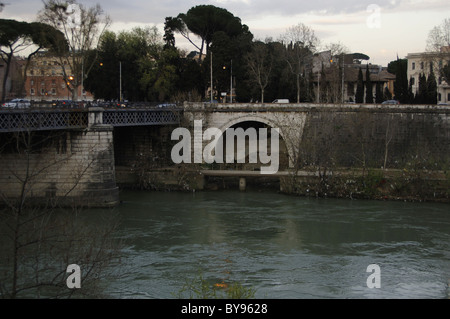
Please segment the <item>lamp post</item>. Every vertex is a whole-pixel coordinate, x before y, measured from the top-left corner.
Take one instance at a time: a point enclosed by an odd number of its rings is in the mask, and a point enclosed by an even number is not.
[[[230,79],[231,77],[230,84],[230,103],[233,103],[233,60],[231,60],[231,75]]]
[[[119,102],[122,102],[122,64],[120,60],[119,65]]]
[[[230,74],[230,103],[233,103],[233,62],[231,59]],[[223,70],[226,70],[226,66],[223,66]]]

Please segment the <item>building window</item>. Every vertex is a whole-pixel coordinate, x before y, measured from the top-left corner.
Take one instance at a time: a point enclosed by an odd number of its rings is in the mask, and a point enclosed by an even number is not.
[[[51,94],[54,95],[56,95],[56,89],[54,88],[51,89]]]
[[[41,95],[45,95],[45,89],[43,88],[41,88]]]
[[[412,70],[415,70],[415,62],[412,62]]]
[[[448,101],[450,101],[450,93],[448,93],[447,100]]]
[[[31,88],[30,91],[30,95],[33,96],[35,95],[35,91],[34,88]]]
[[[421,70],[425,69],[424,68],[424,62],[421,62],[420,67],[421,65]]]
[[[438,101],[440,102],[442,100],[442,96],[441,93],[438,93]]]
[[[411,77],[410,82],[411,85],[415,85],[415,78],[413,77]]]

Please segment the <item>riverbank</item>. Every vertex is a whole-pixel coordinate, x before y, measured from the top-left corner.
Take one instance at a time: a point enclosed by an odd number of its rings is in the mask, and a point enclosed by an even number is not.
[[[117,183],[121,189],[139,189],[157,191],[217,191],[229,189],[250,190],[269,190],[297,196],[324,198],[366,199],[423,202],[435,202],[450,203],[450,172],[444,171],[393,169],[364,169],[345,168],[330,170],[324,169],[314,170],[284,171],[274,175],[263,175],[255,171],[222,171],[204,170],[198,167],[194,169],[180,166],[174,167],[157,169],[141,172],[135,169],[126,167],[116,167],[116,173]]]

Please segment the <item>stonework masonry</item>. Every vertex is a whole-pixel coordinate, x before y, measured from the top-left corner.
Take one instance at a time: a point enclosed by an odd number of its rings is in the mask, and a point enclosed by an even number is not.
[[[4,149],[0,155],[0,195],[8,200],[15,198],[22,198],[33,203],[67,206],[74,205],[78,206],[101,207],[115,206],[119,203],[118,190],[116,185],[113,140],[113,130],[112,126],[94,125],[84,130],[68,131],[25,132],[2,134],[2,141]]]

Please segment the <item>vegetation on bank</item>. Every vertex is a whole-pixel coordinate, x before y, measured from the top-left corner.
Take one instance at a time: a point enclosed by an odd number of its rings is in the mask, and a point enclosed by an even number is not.
[[[419,170],[412,169],[394,170],[385,171],[381,169],[369,169],[365,175],[361,170],[353,169],[338,172],[326,171],[319,172],[319,176],[312,178],[300,178],[293,176],[286,178],[282,181],[282,192],[302,196],[358,199],[394,200],[417,201],[450,202],[450,172]]]

